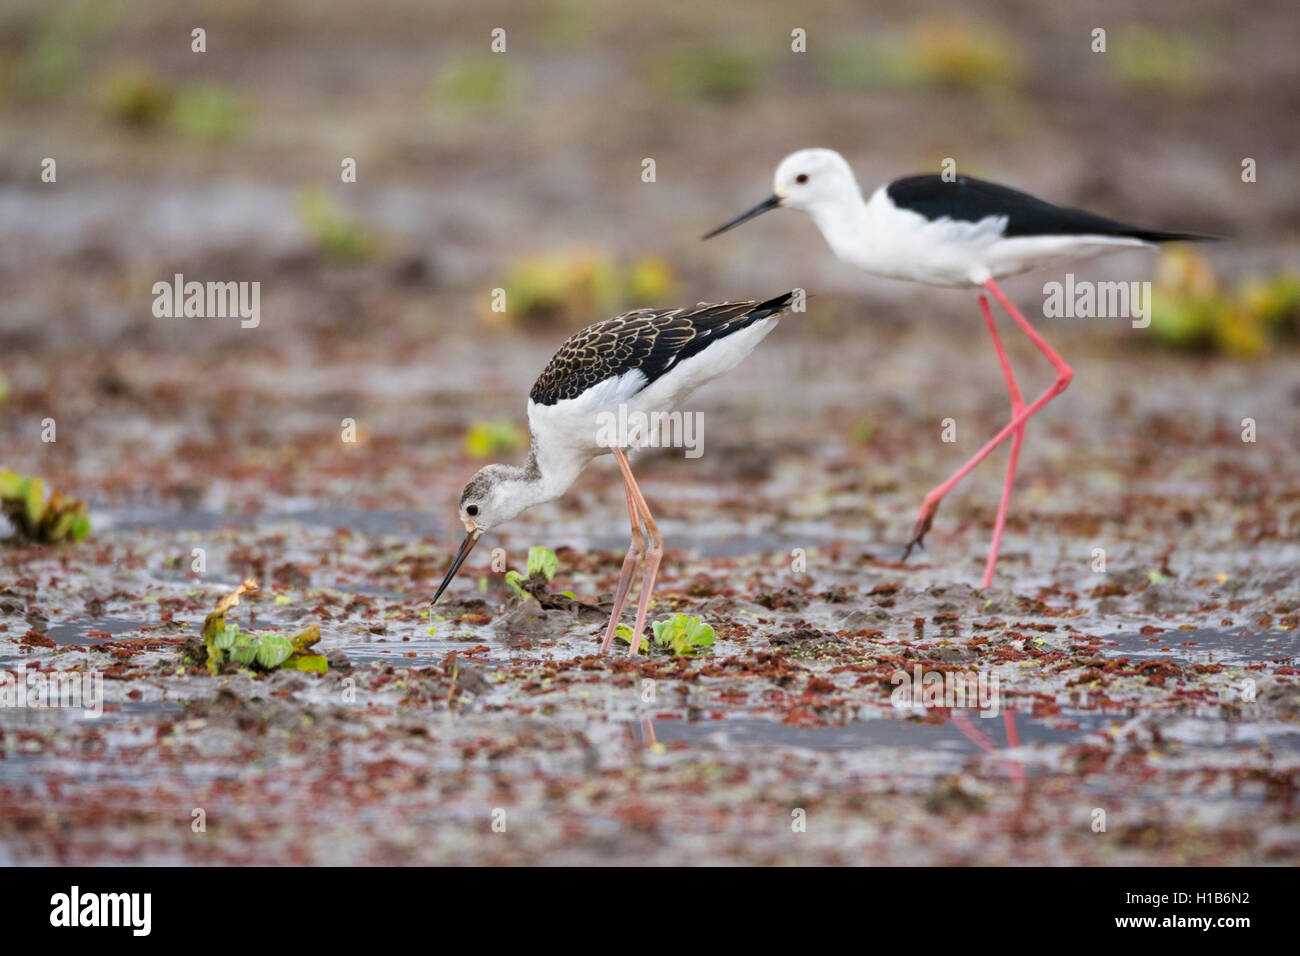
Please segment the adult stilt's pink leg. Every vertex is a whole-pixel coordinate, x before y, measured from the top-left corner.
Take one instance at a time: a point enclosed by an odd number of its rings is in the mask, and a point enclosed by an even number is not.
[[[1001,430],[974,456],[947,480],[933,490],[926,496],[913,536],[904,554],[904,560],[913,547],[921,544],[931,525],[934,513],[941,499],[995,448],[1049,402],[1067,388],[1073,376],[1073,370],[1046,342],[1007,298],[994,280],[989,279],[983,285],[994,296],[1002,307],[1053,365],[1057,372],[1056,381],[1037,399],[1022,411],[1013,415],[1012,420]]]
[[[973,725],[972,721],[962,710],[950,711],[950,719],[954,726],[981,749],[989,753],[996,753],[998,749],[989,737]],[[1008,764],[1011,778],[1015,780],[1023,780],[1023,768],[1020,763],[1008,760],[1004,760]],[[1009,746],[1019,746],[1018,737],[1013,744],[1012,739],[1014,733],[1014,721],[1007,722],[1009,741]],[[1004,712],[1004,720],[1009,715]]]
[[[991,584],[1007,514],[1025,428],[1023,424],[1013,432],[1008,466],[981,587],[987,588]],[[1025,406],[1004,348],[997,332],[995,322],[985,294],[981,293],[979,299],[981,310],[995,347],[1011,401],[1011,412],[1013,418],[1022,412]]]
[[[1008,741],[1008,745],[1013,748],[1018,748],[1020,744],[1014,718],[1014,711],[1009,709],[1003,711],[1004,721],[1004,725],[1007,733]]]
[[[1004,723],[1007,735],[1009,749],[1019,748],[1020,744],[1015,722],[1014,710],[1008,709],[1003,711]],[[1012,775],[1014,779],[1023,779],[1023,767],[1022,763],[1014,762],[1012,766]]]
[[[641,590],[639,596],[632,642],[629,653],[631,657],[638,653],[640,641],[644,628],[656,575],[663,553],[662,537],[634,478],[626,458],[621,452],[615,451],[616,456],[643,522],[649,542]]]
[[[644,553],[645,543],[641,528],[635,499],[628,481],[629,471],[624,473],[624,483],[632,534],[630,544],[623,565],[614,598],[614,607],[600,649],[602,654],[608,651],[612,643],[626,600],[635,568]],[[623,453],[616,449],[614,454],[622,459]],[[624,462],[619,464],[622,471]]]
[[[998,749],[989,737],[973,725],[969,717],[963,712],[959,710],[950,711],[950,720],[954,726],[981,749],[987,752],[994,752]]]

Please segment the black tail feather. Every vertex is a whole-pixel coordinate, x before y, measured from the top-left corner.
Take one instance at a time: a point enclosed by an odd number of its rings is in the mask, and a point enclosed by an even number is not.
[[[1159,243],[1188,241],[1186,242],[1217,241],[1225,237],[1219,235],[1197,232],[1133,228],[1128,234],[1135,238],[1145,241]]]
[[[792,290],[773,298],[757,304],[745,315],[747,319],[756,320],[788,311],[797,290]]]

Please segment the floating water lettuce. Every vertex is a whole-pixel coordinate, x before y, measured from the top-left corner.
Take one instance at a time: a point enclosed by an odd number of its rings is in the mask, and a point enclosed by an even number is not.
[[[713,646],[715,635],[713,628],[703,622],[700,618],[678,613],[666,622],[658,621],[652,623],[655,645],[669,648],[675,656],[687,656],[696,654],[700,649]]]
[[[237,624],[225,622],[225,614],[239,603],[240,596],[258,590],[257,582],[250,577],[219,601],[215,609],[205,618],[202,634],[207,654],[207,668],[214,676],[227,661],[261,671],[284,670],[298,670],[315,673],[325,673],[328,668],[326,658],[309,650],[320,640],[319,626],[313,625],[287,637],[276,633],[257,633],[242,631]]]
[[[46,500],[42,478],[21,476],[10,471],[0,471],[0,508],[9,520],[14,532],[11,539],[15,543],[60,543],[66,541],[79,542],[87,536],[91,528],[84,501],[55,492]]]
[[[643,640],[639,653],[648,653],[648,646],[667,647],[674,656],[693,656],[706,647],[711,647],[715,640],[715,633],[712,627],[696,617],[678,613],[668,620],[652,622],[653,636],[651,641]],[[620,623],[616,628],[616,637],[630,645],[634,630],[628,625]]]

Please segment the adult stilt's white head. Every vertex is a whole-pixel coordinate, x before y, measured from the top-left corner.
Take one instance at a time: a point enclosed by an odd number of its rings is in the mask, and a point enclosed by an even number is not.
[[[775,174],[773,195],[736,218],[705,235],[702,239],[708,239],[733,228],[771,209],[782,207],[803,210],[818,218],[821,213],[832,214],[834,210],[848,208],[861,201],[861,193],[850,166],[839,153],[831,149],[809,148],[790,154],[779,165]]]

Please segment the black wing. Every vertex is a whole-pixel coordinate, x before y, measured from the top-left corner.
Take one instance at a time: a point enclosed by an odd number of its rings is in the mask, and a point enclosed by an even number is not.
[[[692,309],[636,310],[590,326],[574,334],[557,351],[532,387],[529,399],[544,406],[575,397],[604,380],[638,368],[645,376],[648,385],[674,366],[723,337],[746,328],[758,320],[787,311],[793,296],[792,292],[761,303],[749,301],[699,305]]]
[[[1007,217],[1004,237],[1054,235],[1096,235],[1135,238],[1146,241],[1207,240],[1217,237],[1199,233],[1145,229],[1105,218],[1082,210],[1055,205],[1011,188],[966,176],[958,176],[952,181],[946,181],[938,174],[924,174],[896,180],[887,186],[886,193],[897,207],[914,211],[932,221],[947,218],[955,221],[976,222],[989,217]]]

